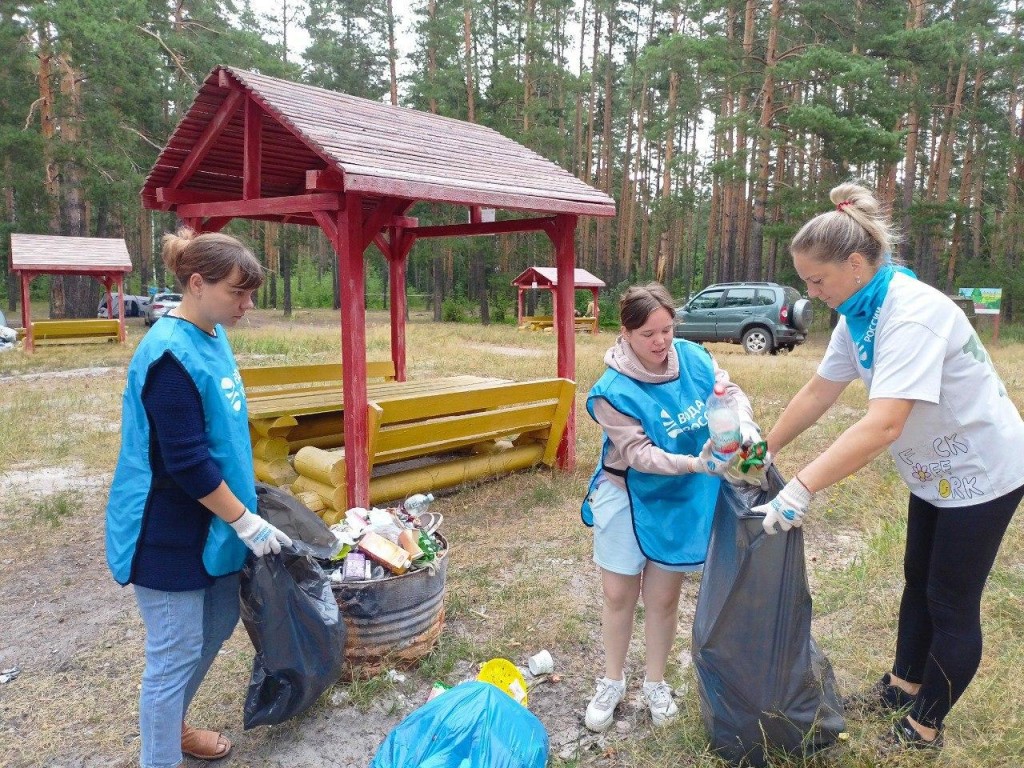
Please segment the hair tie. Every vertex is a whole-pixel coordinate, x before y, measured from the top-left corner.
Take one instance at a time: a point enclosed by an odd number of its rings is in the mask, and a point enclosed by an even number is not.
[[[845,207],[854,204],[853,200],[848,199],[838,203],[836,207],[838,212],[842,212]]]

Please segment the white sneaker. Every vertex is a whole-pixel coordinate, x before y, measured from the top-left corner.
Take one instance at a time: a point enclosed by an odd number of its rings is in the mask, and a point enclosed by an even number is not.
[[[615,709],[625,696],[625,680],[617,681],[611,680],[605,677],[597,680],[597,692],[588,704],[585,719],[585,724],[588,729],[595,732],[603,732],[611,725]]]
[[[673,700],[670,686],[664,681],[652,683],[645,681],[642,690],[643,696],[650,710],[654,726],[662,726],[676,715],[678,710],[677,706]]]

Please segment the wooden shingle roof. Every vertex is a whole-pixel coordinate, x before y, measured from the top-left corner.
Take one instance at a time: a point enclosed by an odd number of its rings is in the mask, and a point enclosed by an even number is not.
[[[243,181],[244,103],[237,95],[241,91],[262,109],[260,198],[300,195],[307,191],[307,171],[332,171],[341,179],[341,191],[359,192],[368,197],[389,197],[536,212],[612,216],[615,212],[614,200],[533,151],[487,127],[228,67],[218,67],[208,75],[189,110],[176,128],[147,177],[142,195],[146,207],[161,207],[157,191],[170,185],[213,120],[225,121],[222,132],[187,178],[177,180],[181,190],[193,190],[208,199],[241,200]]]
[[[95,274],[127,273],[132,270],[131,260],[125,241],[119,238],[70,237],[11,233],[11,272],[20,272]]]
[[[553,287],[558,285],[557,269],[552,267],[530,267],[512,280],[513,285],[530,287],[535,280],[539,287]],[[600,288],[605,287],[606,283],[585,269],[574,268],[574,288]]]

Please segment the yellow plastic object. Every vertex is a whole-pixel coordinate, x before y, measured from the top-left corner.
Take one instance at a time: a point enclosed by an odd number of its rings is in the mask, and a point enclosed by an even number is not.
[[[523,706],[527,706],[527,687],[524,677],[517,667],[509,660],[502,658],[494,658],[483,664],[477,677],[478,680],[490,683],[501,689]]]

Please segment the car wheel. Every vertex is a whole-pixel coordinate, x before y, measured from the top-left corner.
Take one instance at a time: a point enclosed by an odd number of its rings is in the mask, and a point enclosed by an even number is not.
[[[770,334],[766,329],[759,327],[755,327],[746,331],[743,335],[741,343],[746,353],[758,355],[768,353],[773,350],[772,338]]]

